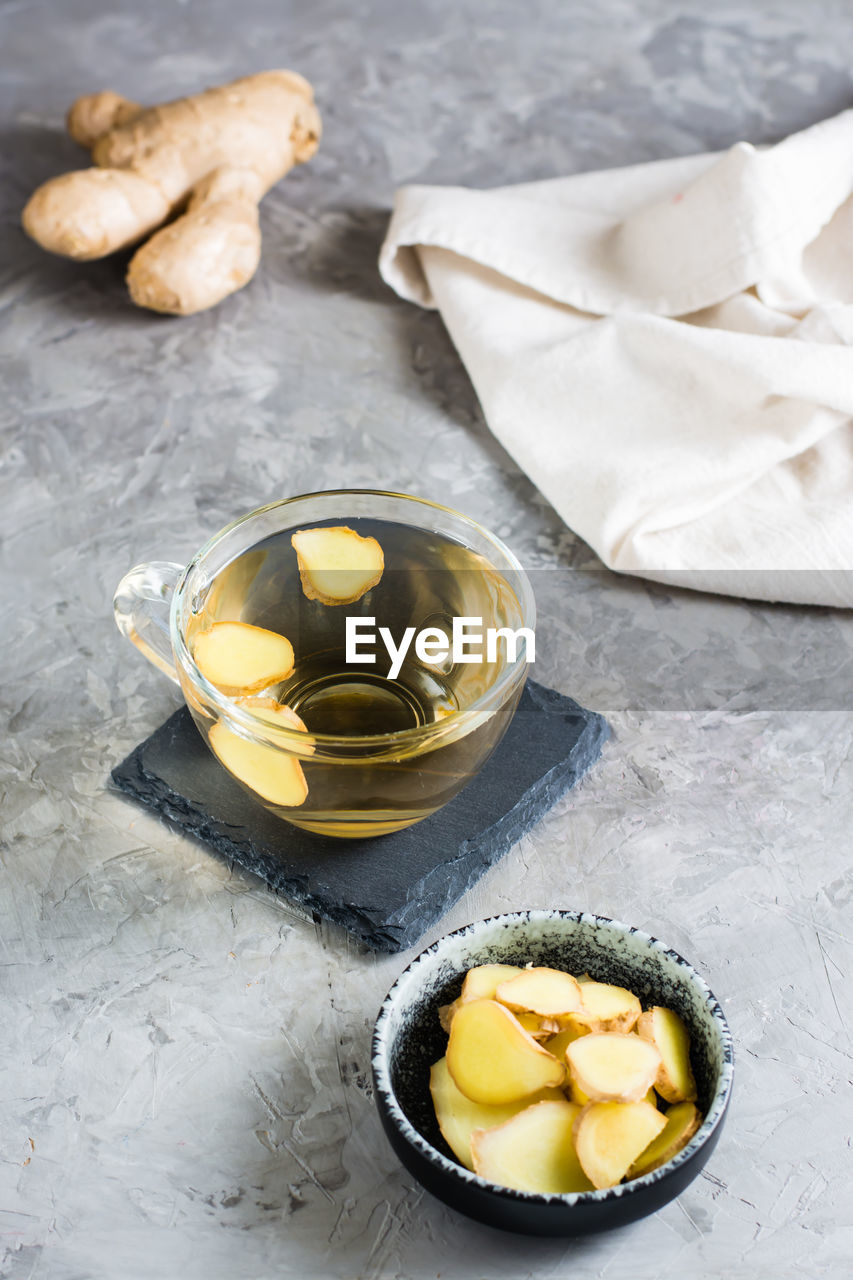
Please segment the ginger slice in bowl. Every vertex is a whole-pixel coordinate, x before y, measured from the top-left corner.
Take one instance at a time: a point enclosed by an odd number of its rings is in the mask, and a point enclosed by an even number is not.
[[[579,985],[571,975],[562,971],[545,967],[531,967],[498,984],[496,991],[496,999],[514,1012],[532,1012],[545,1017],[558,1018],[582,1009],[582,1000]]]
[[[457,1087],[471,1100],[489,1105],[499,1105],[527,1097],[544,1088],[561,1086],[565,1078],[565,1066],[543,1048],[521,1027],[512,1013],[499,1002],[481,999],[460,1005],[452,1019],[446,1057],[448,1069]]]
[[[589,1028],[569,1019],[566,1025],[560,1027],[558,1031],[543,1041],[543,1046],[562,1062],[566,1060],[565,1056],[569,1045],[575,1040],[590,1033]]]
[[[567,1086],[567,1095],[571,1101],[575,1102],[581,1105],[587,1105],[591,1100],[587,1094],[578,1086],[575,1080],[569,1079]],[[658,1097],[654,1088],[650,1088],[647,1092],[643,1100],[658,1110]]]
[[[554,1036],[561,1028],[558,1019],[545,1017],[531,1012],[516,1012],[514,1015],[520,1026],[541,1043]]]
[[[626,1103],[614,1102],[593,1102],[582,1110],[576,1120],[573,1133],[575,1147],[581,1167],[594,1186],[599,1189],[616,1185],[621,1182],[640,1155],[666,1126],[665,1116],[644,1101]]]
[[[292,672],[294,664],[294,652],[290,641],[282,635],[247,623],[226,621],[214,623],[209,629],[198,634],[193,647],[193,657],[199,670],[210,682],[227,695],[251,694],[277,683]]]
[[[430,1091],[440,1132],[458,1160],[470,1170],[474,1169],[471,1142],[472,1133],[478,1129],[491,1129],[502,1124],[533,1103],[545,1100],[564,1101],[561,1090],[555,1087],[547,1088],[529,1097],[505,1104],[489,1105],[475,1102],[467,1097],[456,1085],[448,1069],[446,1058],[442,1058],[430,1068]]]
[[[439,1007],[439,1018],[442,1029],[449,1033],[453,1015],[461,1004],[477,999],[496,999],[496,988],[499,983],[523,971],[519,966],[502,964],[487,964],[473,967],[466,972],[459,997],[449,1004]]]
[[[381,546],[375,538],[362,536],[347,526],[330,526],[296,531],[290,539],[296,552],[302,588],[306,598],[331,606],[355,603],[380,581],[384,568],[384,556]]]
[[[583,1007],[575,1016],[578,1021],[587,1024],[592,1031],[610,1032],[630,1032],[636,1024],[642,1012],[642,1007],[638,998],[626,988],[587,980],[579,985]]]
[[[476,966],[466,972],[459,999],[463,1002],[481,998],[496,999],[496,991],[499,984],[523,972],[521,967],[513,965],[496,963]]]
[[[441,1028],[445,1033],[449,1034],[453,1018],[457,1010],[461,1006],[461,1001],[458,997],[457,999],[448,1004],[439,1006],[438,1011],[438,1015]]]
[[[564,1100],[545,1100],[528,1106],[496,1128],[474,1131],[471,1140],[474,1170],[480,1176],[501,1186],[543,1194],[569,1194],[592,1190],[592,1184],[581,1167],[572,1140],[573,1128],[581,1108]]]
[[[629,1033],[608,1032],[590,1034],[572,1042],[565,1051],[572,1083],[593,1101],[639,1102],[656,1081],[661,1059],[655,1046],[635,1035]]]
[[[211,749],[228,771],[264,800],[275,805],[291,808],[300,806],[308,796],[307,783],[299,759],[272,745],[251,741],[235,732],[222,721],[217,721],[209,731],[208,738]],[[238,700],[238,704],[249,708],[269,723],[278,723],[287,728],[307,733],[306,727],[300,718],[291,708],[267,698],[244,698]],[[305,754],[313,754],[315,748],[309,737],[304,748]]]
[[[702,1121],[701,1115],[693,1102],[682,1102],[672,1105],[665,1114],[665,1126],[657,1136],[634,1162],[629,1170],[628,1177],[633,1178],[651,1172],[669,1161],[684,1148],[698,1130]]]
[[[694,1101],[697,1096],[697,1089],[690,1062],[689,1034],[681,1018],[672,1010],[657,1006],[641,1014],[636,1027],[639,1036],[656,1047],[660,1054],[661,1062],[655,1084],[658,1093],[668,1102]]]

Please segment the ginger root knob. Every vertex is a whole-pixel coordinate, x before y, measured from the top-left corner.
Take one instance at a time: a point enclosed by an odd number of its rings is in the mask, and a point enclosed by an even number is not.
[[[95,259],[134,244],[156,232],[132,259],[127,276],[131,297],[139,306],[183,316],[211,307],[249,281],[260,260],[259,201],[295,164],[307,161],[317,148],[321,127],[310,84],[297,73],[273,69],[163,105],[145,108],[109,90],[79,98],[68,113],[68,129],[74,139],[91,149],[95,167],[62,175],[45,183],[33,195],[21,215],[25,231],[46,250],[81,260]]]

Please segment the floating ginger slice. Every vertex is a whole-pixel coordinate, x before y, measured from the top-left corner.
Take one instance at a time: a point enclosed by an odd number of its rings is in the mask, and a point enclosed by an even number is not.
[[[520,1190],[548,1194],[566,1194],[590,1191],[592,1186],[579,1161],[572,1140],[573,1127],[582,1108],[564,1100],[546,1100],[530,1105],[496,1128],[476,1130],[471,1139],[474,1169],[479,1176],[499,1185]]]
[[[221,720],[211,727],[208,737],[211,748],[220,761],[234,776],[267,802],[284,807],[299,807],[307,797],[308,787],[299,759],[274,746],[251,741],[234,732]],[[269,698],[242,698],[237,703],[251,710],[270,723],[307,733],[306,726],[292,709]],[[309,740],[305,745],[305,754],[314,754],[314,744]]]
[[[642,1014],[637,1024],[638,1035],[659,1050],[661,1061],[655,1084],[657,1091],[668,1102],[694,1101],[697,1096],[696,1082],[691,1068],[689,1052],[689,1035],[681,1018],[672,1010],[656,1006]]]
[[[307,727],[298,714],[288,705],[277,702],[275,698],[254,696],[235,699],[236,705],[246,708],[262,720],[274,725],[307,734],[305,744],[299,743],[299,755],[314,755],[316,747],[314,739],[309,735]]]
[[[215,622],[209,629],[198,634],[193,649],[193,657],[200,672],[221,691],[229,695],[251,694],[278,682],[290,674],[294,665],[293,645],[282,635],[244,622]]]
[[[575,1016],[577,1020],[586,1024],[594,1031],[609,1032],[630,1032],[636,1024],[642,1012],[642,1007],[638,998],[631,992],[625,988],[609,984],[592,981],[586,981],[580,984],[581,999],[583,1007]]]
[[[430,1068],[430,1091],[441,1134],[460,1162],[470,1170],[474,1169],[471,1147],[471,1135],[475,1129],[490,1129],[502,1124],[523,1109],[540,1100],[562,1100],[563,1096],[559,1088],[547,1088],[534,1095],[514,1102],[490,1106],[472,1101],[458,1089],[448,1069],[446,1058],[442,1058]]]
[[[624,1103],[640,1102],[655,1082],[662,1059],[655,1046],[635,1035],[627,1033],[607,1032],[590,1034],[573,1041],[565,1052],[572,1082],[592,1101],[616,1101]]]
[[[630,1103],[612,1102],[593,1102],[581,1111],[575,1123],[573,1137],[580,1165],[594,1186],[599,1189],[616,1185],[623,1179],[639,1156],[662,1131],[666,1124],[665,1116],[644,1101]]]
[[[447,1066],[456,1085],[471,1100],[489,1105],[498,1105],[526,1098],[544,1088],[561,1086],[565,1077],[565,1067],[533,1039],[519,1024],[511,1012],[498,1002],[484,998],[460,1005],[452,1020],[446,1056]]]
[[[582,1009],[582,999],[579,985],[571,975],[562,971],[545,967],[533,967],[522,971],[514,977],[497,985],[496,999],[513,1011],[535,1013],[545,1017],[558,1018]]]
[[[682,1102],[674,1105],[665,1113],[665,1127],[634,1162],[630,1168],[628,1176],[632,1178],[651,1172],[666,1163],[684,1148],[697,1131],[701,1123],[701,1116],[693,1102]]]
[[[381,546],[374,537],[363,537],[347,526],[334,526],[300,530],[292,535],[291,542],[296,551],[301,583],[304,593],[309,600],[316,600],[326,605],[353,604],[380,581],[384,568],[384,556]]]

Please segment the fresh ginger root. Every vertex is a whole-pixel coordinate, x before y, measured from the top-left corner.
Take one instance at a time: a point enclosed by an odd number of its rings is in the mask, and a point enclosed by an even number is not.
[[[96,259],[136,243],[155,232],[130,261],[127,278],[133,302],[156,311],[183,316],[209,308],[249,282],[260,259],[259,200],[296,164],[308,160],[317,148],[321,127],[310,84],[293,71],[266,71],[164,105],[144,108],[110,91],[84,96],[71,107],[67,124],[72,138],[91,149],[95,167],[60,175],[37,188],[21,216],[26,232],[46,250],[79,260]]]

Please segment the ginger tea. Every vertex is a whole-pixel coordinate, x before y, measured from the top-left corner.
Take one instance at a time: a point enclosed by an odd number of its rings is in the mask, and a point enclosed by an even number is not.
[[[300,756],[298,767],[305,780],[291,791],[258,783],[254,765],[241,765],[251,750],[197,716],[213,750],[234,776],[289,822],[314,832],[352,837],[377,835],[399,829],[428,816],[459,791],[501,739],[524,684],[520,679],[512,694],[465,721],[457,717],[490,690],[513,661],[514,642],[496,631],[521,632],[522,612],[510,572],[499,572],[478,552],[443,533],[387,520],[348,516],[345,527],[379,544],[384,562],[360,598],[342,604],[315,597],[301,570],[292,538],[299,530],[329,528],[331,520],[278,531],[231,560],[194,599],[187,637],[191,650],[215,624],[237,621],[287,639],[293,648],[292,670],[254,694],[245,705],[273,719],[285,708],[305,729],[312,752]],[[264,774],[281,766],[282,750],[259,746],[252,758]],[[464,642],[453,650],[454,625]],[[410,729],[425,732],[392,737]],[[334,580],[334,563],[324,574]]]

